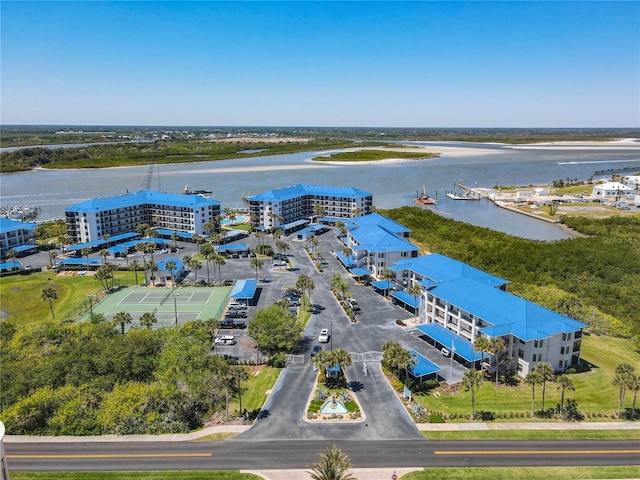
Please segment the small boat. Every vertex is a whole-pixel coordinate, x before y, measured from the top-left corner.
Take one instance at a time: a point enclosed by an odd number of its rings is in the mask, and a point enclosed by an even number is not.
[[[435,199],[429,196],[426,192],[426,188],[424,185],[422,189],[422,194],[417,193],[416,195],[415,202],[416,203],[420,205],[437,205],[438,203],[437,199]]]

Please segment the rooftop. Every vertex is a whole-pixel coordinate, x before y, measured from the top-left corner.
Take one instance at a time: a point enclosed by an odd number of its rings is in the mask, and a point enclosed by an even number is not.
[[[196,207],[214,205],[219,205],[221,202],[197,195],[176,194],[151,191],[141,191],[139,192],[104,198],[94,198],[68,207],[64,212],[98,212],[106,210],[149,204],[191,207]]]
[[[322,196],[346,198],[362,198],[372,196],[372,194],[354,187],[344,187],[324,186],[305,184],[297,184],[297,185],[285,187],[278,189],[269,190],[255,196],[249,197],[249,201],[282,201],[307,195],[316,196]]]

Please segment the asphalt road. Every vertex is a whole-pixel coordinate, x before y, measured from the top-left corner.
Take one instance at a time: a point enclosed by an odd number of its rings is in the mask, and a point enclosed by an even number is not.
[[[65,471],[188,470],[245,470],[306,469],[317,461],[319,453],[334,443],[349,455],[353,468],[385,468],[461,466],[511,466],[632,465],[640,463],[640,441],[429,441],[420,439],[406,440],[281,440],[255,441],[235,439],[231,441],[204,443],[177,442],[103,443],[5,443],[8,463],[12,471]]]

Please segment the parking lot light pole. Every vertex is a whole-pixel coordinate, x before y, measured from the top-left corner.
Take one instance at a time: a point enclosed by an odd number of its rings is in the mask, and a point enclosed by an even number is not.
[[[176,327],[178,324],[178,320],[177,301],[177,297],[180,295],[176,293],[175,292],[172,296],[174,300],[174,307],[175,317],[175,321]]]
[[[333,322],[331,320],[330,325],[330,351],[333,351],[333,341],[332,328],[332,324]]]

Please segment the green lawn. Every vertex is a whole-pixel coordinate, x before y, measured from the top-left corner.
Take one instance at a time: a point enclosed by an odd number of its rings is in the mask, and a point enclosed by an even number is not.
[[[494,430],[450,431],[426,431],[422,433],[425,438],[431,440],[635,440],[640,439],[640,430],[566,430]]]
[[[17,325],[52,319],[48,301],[42,300],[41,295],[44,288],[49,285],[55,286],[58,298],[52,301],[56,320],[65,321],[75,318],[79,313],[89,308],[87,294],[98,294],[101,290],[101,283],[92,276],[71,276],[57,275],[53,272],[40,272],[27,275],[16,275],[0,277],[0,288],[1,308],[8,315],[5,319]],[[123,284],[135,284],[133,272],[115,272],[116,280]]]
[[[264,367],[256,374],[251,374],[248,382],[243,383],[242,408],[250,412],[262,408],[263,405],[267,398],[266,392],[273,388],[280,374],[281,369],[270,367]],[[230,404],[229,409],[231,413],[239,410],[239,403],[237,397]]]
[[[626,479],[638,477],[638,466],[595,466],[593,467],[467,467],[452,468],[446,467],[426,469],[422,472],[415,472],[402,476],[402,480],[429,480],[433,479],[442,480],[535,480],[562,479]]]
[[[574,398],[578,403],[578,408],[586,416],[585,420],[610,420],[616,418],[618,389],[611,384],[615,368],[619,363],[627,362],[635,366],[636,371],[640,371],[640,355],[634,350],[631,342],[626,339],[611,337],[584,336],[582,347],[582,358],[593,365],[591,371],[570,376],[575,385],[575,392],[565,392],[565,398]],[[510,387],[503,385],[495,386],[491,381],[485,381],[476,393],[475,404],[476,412],[485,411],[494,412],[497,421],[537,421],[529,418],[531,409],[531,388],[523,383],[516,387]],[[441,395],[414,396],[414,400],[430,411],[445,415],[452,420],[468,421],[471,409],[471,393],[462,389],[453,395],[436,389]],[[560,401],[561,392],[554,383],[549,383],[546,388],[545,403],[546,409],[555,407]],[[540,410],[542,387],[537,387],[536,392],[536,410]],[[624,407],[631,408],[633,394],[626,394]]]
[[[58,480],[129,480],[134,477],[138,480],[257,480],[261,478],[253,474],[241,473],[234,471],[163,471],[135,472],[135,475],[131,472],[12,472],[10,473],[13,480],[47,480],[51,479]]]

